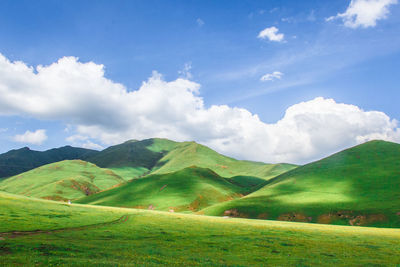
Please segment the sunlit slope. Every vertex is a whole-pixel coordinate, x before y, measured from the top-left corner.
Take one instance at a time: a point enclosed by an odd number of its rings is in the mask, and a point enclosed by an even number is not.
[[[40,198],[59,200],[70,200],[80,198],[87,195],[93,194],[120,184],[125,181],[110,170],[100,168],[91,163],[79,160],[67,160],[45,165],[40,167],[7,179],[0,183],[0,189],[7,192]]]
[[[37,266],[129,266],[133,265],[148,266],[370,266],[397,266],[400,262],[399,246],[400,230],[353,227],[254,220],[234,219],[142,210],[80,205],[70,205],[44,200],[39,200],[0,192],[0,244],[1,266],[24,266],[33,262]],[[34,231],[30,233],[21,233],[21,231]],[[56,232],[51,231],[55,229],[63,229]],[[127,218],[122,221],[117,218]]]
[[[269,179],[280,174],[296,167],[295,165],[289,164],[268,164],[259,162],[243,161],[238,160],[222,155],[207,147],[193,142],[183,142],[178,145],[172,150],[159,160],[157,166],[153,169],[152,174],[165,173],[177,171],[183,168],[195,165],[199,167],[211,169],[219,175],[223,177],[246,176],[251,176],[265,179]]]
[[[13,176],[17,174],[22,173],[40,166],[47,164],[64,160],[83,159],[95,155],[98,151],[87,149],[68,146],[63,146],[65,147],[56,148],[45,151],[35,151],[30,149],[26,147],[19,149],[11,150],[7,152],[0,155],[0,177],[8,177]]]
[[[390,227],[400,227],[400,144],[381,141],[372,141],[343,151],[321,160],[298,168],[281,175],[270,181],[270,183],[261,189],[241,199],[227,202],[203,210],[204,214],[215,215],[225,215],[254,218],[258,218],[340,224],[385,226]]]
[[[115,188],[78,200],[79,203],[123,207],[129,207],[160,210],[189,211],[197,211],[208,206],[235,198],[240,197],[243,188],[230,183],[210,170],[196,167],[189,167],[182,170],[172,173],[152,175],[141,179],[137,179],[119,187]]]
[[[101,167],[111,169],[123,177],[127,180],[133,179],[133,178],[147,174],[157,163],[163,156],[175,147],[177,143],[166,139],[155,138],[139,141],[135,140],[131,140],[118,145],[112,146],[87,159],[87,161],[91,162]]]

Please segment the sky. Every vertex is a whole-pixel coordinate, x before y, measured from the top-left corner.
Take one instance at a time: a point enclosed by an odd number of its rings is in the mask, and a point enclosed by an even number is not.
[[[398,104],[400,96],[400,7],[398,0],[276,1],[186,1],[82,1],[40,0],[36,1],[4,0],[0,2],[0,153],[25,146],[38,150],[70,145],[100,150],[127,140],[160,137],[180,141],[195,141],[208,146],[219,152],[236,158],[275,163],[288,162],[301,164],[316,160],[351,146],[375,139],[400,142],[400,111]]]

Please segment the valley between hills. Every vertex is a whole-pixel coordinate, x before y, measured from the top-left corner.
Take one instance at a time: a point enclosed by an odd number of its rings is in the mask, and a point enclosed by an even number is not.
[[[400,264],[400,206],[400,144],[376,140],[352,147],[317,161],[300,166],[288,163],[271,164],[233,159],[195,142],[176,142],[165,139],[152,138],[140,141],[133,140],[98,151],[67,146],[40,152],[24,148],[10,151],[0,155],[0,214],[2,222],[0,228],[0,254],[4,265],[9,266],[32,262],[42,265],[79,265],[86,263],[101,265],[295,265],[361,266],[366,264],[393,265]],[[315,259],[303,255],[319,255]]]

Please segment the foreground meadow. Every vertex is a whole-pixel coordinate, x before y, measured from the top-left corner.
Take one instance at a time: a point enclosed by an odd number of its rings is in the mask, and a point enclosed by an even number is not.
[[[81,266],[94,265],[98,266],[135,265],[193,265],[216,266],[222,265],[235,266],[261,265],[298,266],[398,266],[400,262],[400,229],[392,229],[340,226],[286,222],[223,218],[152,211],[79,205],[68,205],[50,201],[27,198],[0,192],[0,265],[5,266],[34,265],[45,266]]]

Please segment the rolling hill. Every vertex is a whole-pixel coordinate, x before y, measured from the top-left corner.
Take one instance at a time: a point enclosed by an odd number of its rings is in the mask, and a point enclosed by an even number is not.
[[[0,178],[8,177],[16,175],[46,164],[47,164],[64,160],[83,159],[98,153],[98,151],[87,149],[68,146],[63,146],[65,147],[56,148],[41,152],[42,151],[37,151],[31,150],[27,147],[19,149],[9,151],[0,155]]]
[[[263,266],[396,266],[400,263],[399,245],[400,230],[313,224],[199,216],[188,214],[73,204],[69,204],[8,194],[0,191],[0,257],[2,266],[26,266],[33,262],[35,266]]]
[[[91,163],[79,160],[66,160],[42,166],[24,173],[11,177],[0,182],[0,190],[11,193],[40,198],[65,201],[80,198],[84,196],[93,194],[120,184],[125,181],[110,170],[100,168]]]
[[[268,164],[259,162],[245,161],[238,160],[222,155],[207,147],[193,142],[176,142],[165,139],[154,138],[140,141],[132,140],[106,149],[86,159],[91,162],[101,167],[110,168],[118,174],[128,180],[151,173],[154,174],[161,174],[174,172],[193,165],[204,168],[208,168],[212,170],[222,177],[247,176],[269,179],[296,167],[296,165],[290,164]]]
[[[225,179],[221,177],[211,170],[192,166],[172,173],[150,175],[144,178],[133,180],[124,185],[78,200],[78,203],[111,206],[161,210],[186,211],[197,211],[211,205],[239,197],[245,188],[230,183]]]
[[[273,219],[295,221],[355,225],[366,225],[390,227],[400,227],[400,144],[381,141],[371,141],[343,151],[323,159],[297,168],[270,180],[265,186],[243,198],[226,202],[205,209],[201,212],[208,215],[222,215],[240,217]]]

